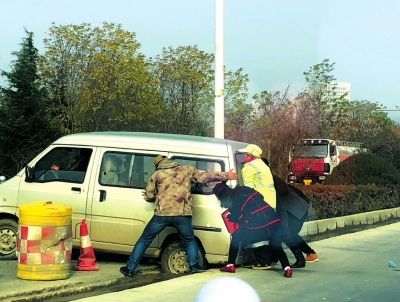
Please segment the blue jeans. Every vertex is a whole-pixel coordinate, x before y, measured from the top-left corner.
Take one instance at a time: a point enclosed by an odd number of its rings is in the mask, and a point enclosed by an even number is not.
[[[144,254],[146,250],[150,245],[156,236],[167,227],[170,226],[175,227],[180,237],[185,245],[189,264],[189,266],[195,265],[199,262],[198,249],[191,222],[191,216],[158,216],[154,215],[145,228],[141,236],[136,243],[128,261],[127,266],[131,271],[135,270]]]

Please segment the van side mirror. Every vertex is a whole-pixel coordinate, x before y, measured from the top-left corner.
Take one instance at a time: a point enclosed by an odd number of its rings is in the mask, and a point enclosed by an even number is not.
[[[34,179],[33,173],[34,169],[34,167],[32,167],[26,166],[25,169],[25,181],[28,182],[32,182]]]

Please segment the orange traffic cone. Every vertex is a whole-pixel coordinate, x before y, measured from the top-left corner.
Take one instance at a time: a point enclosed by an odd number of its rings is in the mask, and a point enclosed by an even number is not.
[[[78,257],[78,261],[77,265],[73,266],[73,269],[79,271],[95,271],[99,270],[99,267],[95,265],[95,261],[96,259],[94,253],[88,233],[87,223],[86,225],[85,219],[83,219],[80,226],[80,243],[81,241],[80,256]]]

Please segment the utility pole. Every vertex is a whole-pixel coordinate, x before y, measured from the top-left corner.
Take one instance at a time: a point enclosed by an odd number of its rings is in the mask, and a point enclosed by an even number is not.
[[[224,114],[224,82],[223,59],[223,0],[215,0],[216,6],[216,26],[215,57],[215,134],[215,138],[224,138],[224,121],[225,123]]]

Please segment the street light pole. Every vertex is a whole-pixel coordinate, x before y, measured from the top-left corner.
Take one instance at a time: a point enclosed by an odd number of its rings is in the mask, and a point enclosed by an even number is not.
[[[379,104],[377,101],[376,103],[376,109],[374,110],[379,111],[400,111],[400,105],[396,105],[395,108],[388,108],[382,104]]]
[[[215,138],[224,138],[224,82],[223,59],[223,0],[216,0],[216,30],[215,53],[215,134]]]

